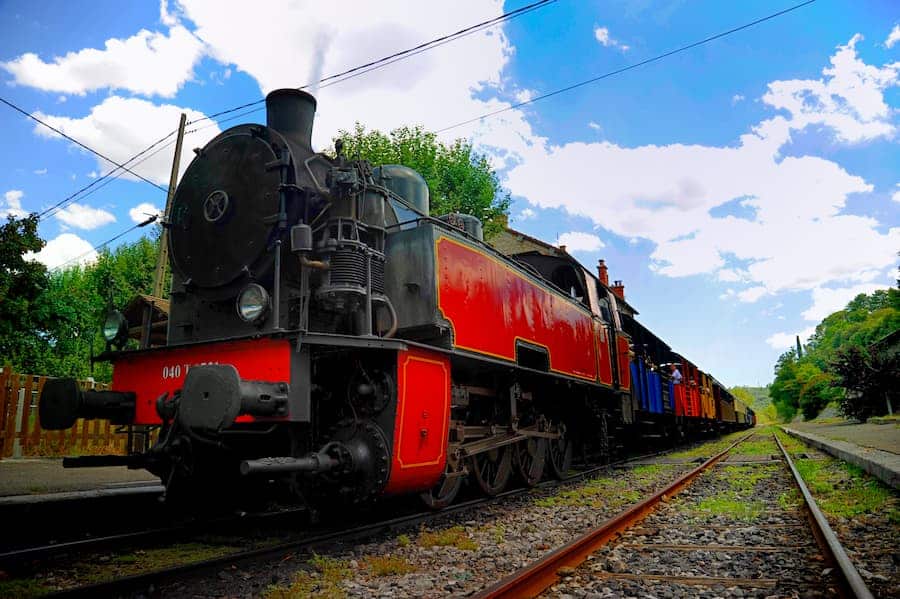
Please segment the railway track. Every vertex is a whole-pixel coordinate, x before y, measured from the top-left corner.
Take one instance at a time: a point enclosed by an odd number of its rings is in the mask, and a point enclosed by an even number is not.
[[[751,433],[711,458],[664,489],[479,593],[478,598],[536,597],[549,590],[553,596],[586,590],[606,596],[655,594],[665,589],[665,596],[716,596],[726,593],[733,596],[792,596],[817,597],[840,596],[867,599],[872,597],[817,505],[778,438],[774,437],[775,456],[766,456],[764,442]],[[755,445],[752,453],[734,461],[725,461],[743,444]],[[723,497],[731,497],[734,505],[722,511]],[[800,497],[792,505],[788,488]],[[723,468],[736,469],[720,477]]]
[[[222,556],[55,592],[52,596],[75,597],[119,596],[159,588],[161,583],[214,571],[227,567],[256,563],[267,560],[280,559],[286,555],[310,550],[320,545],[364,539],[395,530],[404,529],[470,510],[529,492],[529,487],[509,490],[494,497],[477,498],[459,503],[441,511],[418,511],[387,519],[382,517],[373,522],[327,529],[314,529],[304,536],[287,541],[237,552]],[[111,535],[14,549],[0,554],[0,568],[13,571],[29,564],[63,561],[72,554],[82,556],[101,551],[119,550],[155,544],[187,541],[194,535],[226,534],[230,537],[236,536],[233,527],[236,522],[246,529],[257,523],[275,529],[279,527],[295,529],[299,528],[296,521],[290,522],[289,518],[303,510],[275,514],[253,514],[119,533]],[[609,464],[586,468],[560,481],[545,481],[538,486],[546,488],[575,483],[607,469],[668,454],[672,449],[659,452],[629,457]]]

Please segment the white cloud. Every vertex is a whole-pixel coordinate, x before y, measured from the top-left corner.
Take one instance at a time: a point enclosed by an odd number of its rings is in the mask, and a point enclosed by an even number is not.
[[[595,251],[606,246],[597,235],[581,232],[573,232],[562,233],[556,241],[556,245],[561,247],[565,245],[567,252],[586,252]]]
[[[204,117],[203,113],[169,104],[157,105],[144,99],[110,96],[92,108],[90,114],[81,118],[47,115],[39,112],[35,115],[67,134],[91,147],[102,148],[105,155],[118,162],[123,163],[158,139],[163,131],[170,131],[176,127],[181,113],[185,112],[189,121]],[[139,165],[131,169],[158,184],[168,185],[174,148],[170,148],[153,154]],[[220,131],[214,124],[184,139],[188,148],[202,146]],[[58,135],[38,124],[33,131],[41,137],[61,139]],[[183,151],[180,169],[181,175],[194,156],[191,151]],[[98,170],[105,173],[116,167],[102,159],[96,158]],[[124,172],[122,178],[136,180],[134,176]]]
[[[179,22],[177,15],[172,13],[169,11],[168,0],[160,0],[160,22],[168,27],[172,27],[178,24]]]
[[[801,315],[808,321],[819,322],[829,315],[846,307],[849,302],[861,293],[869,294],[876,290],[889,287],[885,284],[866,283],[850,287],[836,288],[818,288],[813,290],[812,294],[813,304]]]
[[[821,125],[831,129],[839,141],[853,143],[894,135],[896,128],[891,119],[891,111],[884,98],[884,90],[899,84],[900,63],[887,64],[880,68],[865,63],[857,56],[855,46],[863,37],[857,33],[846,45],[838,46],[837,51],[831,59],[831,66],[822,70],[825,79],[811,80],[791,80],[770,82],[768,91],[762,98],[765,103],[777,109],[783,109],[791,115],[790,123],[792,129],[802,129],[811,125]]]
[[[38,175],[43,175],[47,174],[48,170],[47,168],[43,168],[41,169],[37,169],[33,171],[33,174]]]
[[[467,0],[449,3],[430,3],[427,11],[402,0],[358,3],[351,12],[339,3],[288,3],[262,11],[252,4],[237,1],[185,0],[178,3],[182,23],[195,28],[192,32],[206,44],[211,57],[254,78],[263,92],[306,84],[321,74],[332,74],[415,45],[479,21],[499,16],[503,11],[502,1]],[[496,108],[509,107],[509,103],[492,99],[489,91],[511,86],[503,92],[511,98],[524,92],[501,74],[513,51],[502,28],[489,28],[351,80],[316,90],[318,105],[313,144],[318,148],[329,146],[338,129],[351,129],[356,121],[381,130],[418,123],[433,131]],[[447,132],[444,138],[466,137],[478,129],[491,145],[511,151],[529,141],[517,132],[531,130],[521,123],[521,113],[516,111],[481,125],[477,124]],[[272,39],[279,39],[279,51],[271,51]]]
[[[106,210],[94,208],[76,203],[72,203],[67,206],[55,212],[54,216],[67,225],[78,229],[91,230],[116,221],[115,216]]]
[[[793,333],[779,332],[772,335],[766,339],[766,343],[775,349],[782,350],[786,350],[796,346],[796,336],[799,336],[802,345],[804,344],[815,331],[815,327],[809,327],[797,333]]]
[[[87,264],[96,260],[97,253],[89,242],[71,233],[64,233],[49,241],[37,254],[31,253],[26,254],[25,259],[33,259],[44,264],[50,270],[61,266],[68,267],[80,264]]]
[[[529,208],[525,208],[518,214],[517,220],[530,220],[536,218],[536,213],[533,209]]]
[[[27,216],[28,212],[22,209],[21,204],[21,200],[25,195],[23,190],[9,190],[4,193],[4,201],[0,205],[0,219],[5,219],[9,216],[20,218]]]
[[[739,282],[747,279],[747,272],[735,269],[727,268],[723,268],[716,272],[719,281],[726,282]]]
[[[744,100],[745,100],[745,96],[740,94],[736,94],[732,96],[731,102],[733,105]]]
[[[900,203],[900,189],[899,189],[893,193],[891,197],[893,201]],[[898,183],[896,187],[900,187],[900,183]]]
[[[838,48],[822,81],[772,82],[767,96],[769,104],[779,109],[795,93],[821,86],[832,98],[811,112],[805,104],[792,105],[791,117],[775,116],[754,126],[734,144],[719,147],[679,144],[626,147],[608,141],[592,143],[578,142],[556,145],[533,135],[519,145],[506,181],[510,190],[540,208],[563,208],[623,237],[646,239],[657,246],[651,255],[653,271],[672,277],[717,273],[719,280],[751,284],[740,294],[747,301],[788,290],[811,290],[836,282],[853,284],[871,280],[872,274],[894,265],[900,241],[900,226],[885,230],[875,218],[844,214],[849,195],[873,192],[874,186],[834,162],[814,156],[783,156],[780,149],[790,141],[791,132],[817,121],[842,140],[858,139],[850,122],[891,130],[890,111],[882,112],[884,89],[897,83],[895,66],[879,68],[865,64],[856,57],[854,41]],[[736,199],[753,211],[752,217],[713,217],[709,211]],[[589,181],[570,177],[572,169],[593,173]],[[592,181],[603,180],[603,193],[598,195]],[[747,264],[736,269],[735,262]]]
[[[596,131],[601,131],[602,129],[601,125],[593,121],[588,122],[588,127]]]
[[[161,214],[162,210],[153,204],[145,202],[136,206],[129,210],[129,216],[134,223],[143,223],[149,216]]]
[[[532,100],[536,95],[534,91],[529,89],[522,89],[515,92],[515,97],[516,101],[520,103],[524,102],[528,102]]]
[[[900,39],[900,24],[898,24],[893,27],[883,45],[887,48],[892,48]]]
[[[747,303],[754,303],[767,294],[767,290],[765,286],[755,286],[739,292],[736,294],[738,299],[742,302]]]
[[[0,66],[14,76],[14,83],[49,91],[81,95],[100,89],[123,89],[145,95],[174,96],[182,85],[193,77],[193,68],[203,55],[203,43],[182,26],[173,26],[167,34],[142,30],[128,39],[108,39],[104,49],[86,48],[46,62],[34,53],[26,53]]]
[[[607,27],[596,26],[594,29],[594,35],[596,40],[605,47],[613,47],[625,52],[629,50],[630,46],[623,44],[611,37],[610,33]]]

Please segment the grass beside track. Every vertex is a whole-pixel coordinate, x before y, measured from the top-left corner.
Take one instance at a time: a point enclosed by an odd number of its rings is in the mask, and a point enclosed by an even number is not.
[[[828,516],[847,519],[866,514],[884,513],[889,523],[900,526],[900,495],[855,465],[825,455],[812,459],[794,456],[812,451],[806,445],[779,429],[776,433],[787,451],[791,454],[797,468],[822,511]]]

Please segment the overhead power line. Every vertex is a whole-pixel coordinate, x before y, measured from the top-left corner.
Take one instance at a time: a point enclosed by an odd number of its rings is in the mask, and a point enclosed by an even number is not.
[[[373,71],[432,49],[539,9],[556,2],[558,0],[538,0],[522,7],[409,48],[323,78],[316,82],[311,82],[295,89],[305,89],[317,84],[323,87],[336,84]],[[128,172],[164,191],[166,190],[130,170],[127,165],[170,138],[178,131],[174,129],[121,164],[104,158],[117,166],[39,214],[39,218],[43,218],[50,212],[80,197],[85,197],[103,187],[107,183],[99,184],[111,177],[118,178],[120,171]],[[188,122],[190,125],[258,106],[266,101],[262,98],[214,113]],[[220,121],[225,122],[256,112],[263,108],[256,108]],[[39,121],[44,125],[83,147],[99,155],[76,140]],[[34,117],[8,102],[8,104],[30,118]],[[212,125],[207,125],[187,131],[187,135]],[[160,149],[168,147],[170,143]]]
[[[441,133],[494,116],[559,95],[614,76],[686,51],[752,27],[812,4],[817,0],[809,0],[766,16],[745,24],[663,53],[642,61],[596,76],[503,108],[499,109],[438,129],[435,133]]]
[[[504,14],[497,17],[475,24],[446,35],[425,42],[418,45],[346,70],[340,73],[325,77],[316,82],[311,82],[297,88],[302,90],[317,84],[326,83],[338,79],[342,81],[376,69],[372,67],[382,67],[402,59],[442,45],[481,30],[512,19],[556,2],[558,0],[540,0]],[[258,105],[266,101],[264,98],[215,113],[189,122],[191,124],[206,120],[214,119],[220,116]]]
[[[91,249],[56,266],[52,270],[57,270],[67,265],[80,260],[93,252],[98,251],[114,241],[118,240],[125,235],[138,228],[144,227],[158,220],[159,215],[152,215],[145,220],[130,227],[107,240],[95,246]]]
[[[166,189],[127,168],[123,165],[72,137],[55,127],[38,118],[15,104],[0,96],[0,101],[10,107],[32,120],[47,128],[75,144],[103,159],[123,169],[142,180],[166,193]]]
[[[122,169],[118,167],[102,175],[97,177],[90,183],[38,214],[39,220],[52,216],[64,209],[64,205],[76,199],[83,199],[98,191],[118,178],[110,175]],[[131,163],[131,167],[136,167],[138,166],[175,143],[175,140],[171,140],[166,144],[160,147],[153,152],[144,156],[139,160],[132,162],[134,158],[123,164],[127,164]]]

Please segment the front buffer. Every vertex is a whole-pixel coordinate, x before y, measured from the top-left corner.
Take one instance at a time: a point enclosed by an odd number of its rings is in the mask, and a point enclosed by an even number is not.
[[[158,440],[148,452],[129,455],[66,459],[67,467],[120,464],[149,470],[162,478],[168,489],[220,489],[223,483],[253,488],[265,480],[284,479],[295,492],[359,500],[379,494],[413,492],[430,488],[442,474],[446,460],[450,402],[450,366],[446,355],[398,342],[374,344],[373,348],[344,347],[331,335],[326,344],[310,339],[258,338],[125,353],[112,356],[114,367],[112,391],[81,391],[72,379],[56,379],[45,384],[40,405],[41,424],[48,429],[69,428],[77,418],[105,418],[119,425],[160,425]]]

